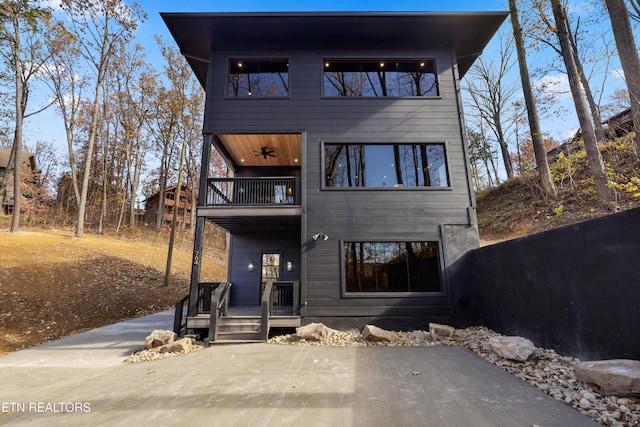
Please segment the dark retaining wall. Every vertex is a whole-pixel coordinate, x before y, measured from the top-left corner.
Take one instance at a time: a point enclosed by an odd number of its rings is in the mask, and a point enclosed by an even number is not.
[[[481,248],[473,251],[471,259],[475,269],[475,290],[481,324],[501,333],[527,337],[540,347],[556,349],[559,353],[587,360],[614,358],[640,359],[640,208]]]

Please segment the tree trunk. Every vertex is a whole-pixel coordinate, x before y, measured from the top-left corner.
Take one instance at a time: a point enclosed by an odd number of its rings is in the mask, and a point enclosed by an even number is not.
[[[510,179],[514,177],[513,167],[509,151],[508,146],[504,138],[504,134],[500,117],[494,117],[494,124],[503,160],[503,161],[507,175],[507,179]]]
[[[634,141],[636,155],[640,154],[640,62],[630,22],[627,8],[625,4],[624,0],[605,0],[613,29],[614,36],[620,60],[624,73],[629,94],[633,122],[635,134]]]
[[[22,182],[22,163],[21,159],[22,143],[22,132],[24,112],[23,97],[23,93],[22,64],[20,54],[20,35],[18,18],[14,15],[13,19],[15,43],[13,47],[15,80],[15,103],[16,119],[13,146],[14,155],[13,174],[13,196],[14,202],[10,232],[18,232],[20,228],[20,219],[22,196],[21,186]]]
[[[164,282],[165,287],[169,285],[171,270],[172,257],[177,223],[177,219],[179,212],[181,194],[183,166],[185,157],[186,147],[186,140],[183,140],[181,151],[180,163],[178,169],[178,181],[175,193],[174,207],[173,212],[170,236]]]
[[[551,176],[539,122],[539,118],[531,84],[527,62],[522,29],[519,21],[516,0],[509,0],[509,6],[511,14],[511,20],[515,41],[522,87],[528,116],[528,119],[539,180],[546,193],[555,197],[557,192]]]
[[[86,209],[89,181],[91,169],[91,162],[97,131],[100,103],[100,89],[101,81],[96,84],[93,107],[86,153],[84,173],[80,193],[80,198],[78,206],[78,211],[76,225],[75,237],[80,238],[84,237],[84,220]]]
[[[607,202],[612,202],[614,198],[613,192],[607,185],[608,180],[606,174],[602,157],[598,148],[593,124],[585,101],[577,68],[573,56],[568,34],[568,28],[566,16],[562,7],[560,0],[551,0],[554,18],[556,23],[556,33],[560,43],[563,58],[566,68],[571,91],[579,121],[581,126],[587,157],[598,195],[603,200]]]

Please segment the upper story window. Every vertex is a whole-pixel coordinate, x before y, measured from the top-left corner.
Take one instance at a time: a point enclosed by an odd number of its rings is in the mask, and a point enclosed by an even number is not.
[[[256,97],[264,98],[285,97],[289,97],[289,61],[286,59],[231,59],[229,67],[228,86],[227,90],[229,97],[237,98]]]
[[[449,183],[445,147],[443,143],[382,144],[346,144],[324,143],[325,169],[325,187],[331,187],[384,188],[389,187],[448,187]]]
[[[378,60],[358,60],[324,59],[323,94],[327,97],[430,97],[439,95],[436,73],[435,61],[431,59],[407,60],[382,59]]]

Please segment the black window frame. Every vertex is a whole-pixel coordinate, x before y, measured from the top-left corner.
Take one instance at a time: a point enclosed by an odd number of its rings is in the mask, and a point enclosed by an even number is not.
[[[276,57],[263,58],[249,57],[244,58],[232,57],[227,60],[227,69],[225,85],[225,99],[235,99],[233,100],[244,99],[290,99],[291,95],[291,90],[290,83],[291,79],[290,72],[290,61],[288,58]],[[233,74],[252,75],[267,74],[276,73],[279,67],[284,67],[286,70],[286,84],[281,87],[285,90],[285,94],[271,96],[267,95],[262,95],[258,92],[254,93],[250,92],[242,95],[237,95],[233,93],[231,79]],[[234,73],[241,68],[244,70],[250,70],[246,73]]]
[[[341,294],[343,298],[411,298],[440,297],[446,295],[446,283],[444,273],[444,265],[442,243],[441,238],[426,238],[422,240],[390,239],[343,239],[339,241],[340,245],[341,288]],[[435,244],[437,251],[436,263],[437,267],[437,275],[439,290],[435,291],[354,291],[347,288],[347,281],[348,277],[347,273],[346,250],[346,245],[354,243],[390,243],[395,244],[418,243],[431,243]]]
[[[388,98],[407,98],[432,99],[441,98],[436,59],[431,57],[417,58],[343,58],[329,57],[323,59],[322,64],[321,94],[323,98],[337,99]],[[385,80],[388,72],[403,74],[396,76],[396,81],[402,80],[411,81],[410,73],[421,72],[420,67],[425,69],[424,75],[433,75],[433,89],[421,95],[413,93],[401,93],[400,88],[406,88],[406,85],[384,88],[375,84],[369,73],[383,72]],[[349,94],[340,94],[340,89],[329,84],[326,72],[360,73],[360,83],[354,79],[354,83],[363,84],[370,89],[360,92],[354,90]],[[384,94],[385,90],[392,90],[396,87],[398,93]],[[332,93],[326,89],[333,86],[337,93]],[[415,84],[410,92],[415,92],[419,84]],[[378,77],[377,84],[382,78]]]
[[[321,143],[321,157],[322,189],[333,191],[438,191],[447,191],[452,189],[451,178],[451,174],[449,164],[449,157],[448,142],[440,140],[436,141],[423,140],[401,141],[391,141],[387,140],[363,142],[346,141],[342,140],[337,141],[333,140],[323,140]],[[413,146],[428,145],[441,146],[442,150],[444,167],[444,175],[446,179],[446,185],[424,185],[424,178],[423,185],[407,185],[401,184],[373,186],[359,185],[344,186],[328,185],[327,154],[327,146],[340,146],[338,145],[361,146],[372,146],[376,147],[387,146]]]

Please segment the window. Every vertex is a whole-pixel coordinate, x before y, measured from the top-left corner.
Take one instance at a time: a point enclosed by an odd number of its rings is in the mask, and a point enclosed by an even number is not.
[[[254,60],[230,59],[228,83],[228,96],[236,98],[253,97],[289,97],[289,92],[288,71],[289,67],[288,60]]]
[[[372,292],[389,293],[418,292],[441,292],[438,243],[433,240],[423,242],[344,242],[343,250],[345,287],[346,293]]]
[[[393,188],[408,187],[448,187],[449,183],[447,169],[445,147],[443,143],[385,144],[344,144],[324,143],[325,167],[325,187],[357,187],[380,188],[389,187]]]
[[[342,60],[324,59],[323,94],[327,97],[433,97],[439,94],[436,75],[435,61],[423,59],[417,60]]]

